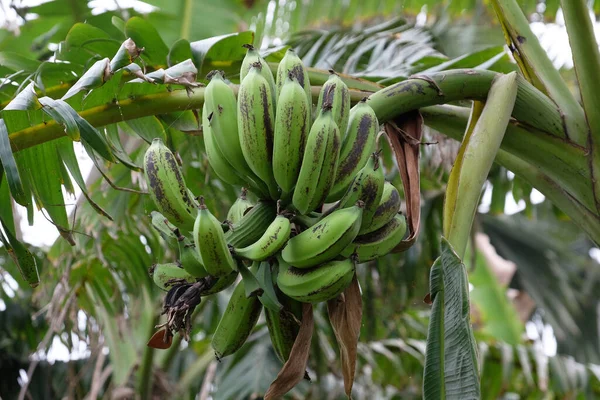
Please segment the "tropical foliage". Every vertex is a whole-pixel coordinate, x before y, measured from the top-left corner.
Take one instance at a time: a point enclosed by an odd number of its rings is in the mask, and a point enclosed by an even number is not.
[[[153,137],[161,137],[180,155],[189,187],[195,193],[202,193],[221,220],[240,190],[220,183],[207,163],[198,116],[207,72],[221,68],[234,83],[245,51],[241,44],[259,44],[274,69],[286,46],[293,46],[310,67],[311,84],[321,86],[331,68],[342,73],[355,101],[369,94],[382,123],[419,109],[426,125],[420,149],[420,180],[408,187],[395,144],[384,148],[386,178],[402,189],[420,234],[405,253],[393,254],[359,268],[364,308],[354,398],[411,398],[422,397],[428,328],[437,317],[422,300],[429,291],[430,269],[441,254],[445,265],[459,265],[439,238],[449,229],[443,194],[451,192],[458,172],[451,172],[458,146],[469,125],[471,103],[483,105],[497,75],[518,71],[514,109],[485,186],[491,199],[480,206],[463,260],[470,284],[471,313],[482,397],[594,397],[600,395],[599,268],[590,254],[600,242],[599,134],[595,72],[600,65],[598,53],[585,1],[382,1],[302,1],[148,1],[150,13],[132,8],[94,9],[93,2],[56,0],[30,7],[11,4],[14,25],[0,31],[0,218],[3,246],[0,250],[0,337],[3,398],[104,397],[177,398],[251,398],[263,395],[281,367],[262,321],[241,351],[217,364],[209,343],[228,297],[215,295],[196,309],[192,339],[188,344],[178,336],[170,350],[160,351],[145,346],[160,320],[163,294],[154,287],[146,271],[153,263],[177,258],[150,225],[151,201],[146,194],[140,167],[145,149]],[[317,307],[309,370],[313,383],[302,382],[289,393],[294,398],[343,398],[344,391],[335,336],[322,308]],[[527,20],[553,21],[560,4],[567,24],[577,76],[557,72],[531,32]],[[21,241],[20,209],[32,225],[36,207],[55,225],[61,237],[49,248],[36,248]],[[505,215],[507,194],[526,206],[516,215]],[[77,158],[85,152],[95,166],[87,180]],[[60,348],[71,355],[67,361],[51,363],[52,353]],[[66,208],[77,188],[83,193],[71,214]],[[556,339],[558,355],[548,356],[548,339]],[[531,202],[534,187],[546,196],[542,203]],[[515,264],[506,268],[494,252]],[[456,370],[442,367],[441,376],[449,376]]]

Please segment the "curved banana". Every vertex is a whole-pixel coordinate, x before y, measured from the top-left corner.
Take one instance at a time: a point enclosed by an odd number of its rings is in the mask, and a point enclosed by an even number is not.
[[[220,320],[219,324],[212,337],[211,345],[215,351],[215,355],[219,360],[239,350],[246,341],[257,322],[262,310],[262,305],[256,296],[246,297],[244,281],[240,281],[237,285],[232,294],[226,309]]]
[[[292,267],[285,263],[280,263],[277,284],[280,290],[286,295],[295,300],[306,303],[317,303],[329,300],[336,297],[346,289],[351,282],[355,272],[355,263],[350,259],[345,259],[340,261],[331,261],[313,268],[307,269],[301,269]]]
[[[261,64],[254,63],[240,85],[238,96],[237,113],[239,133],[239,138],[244,158],[252,171],[266,184],[273,199],[278,199],[279,195],[272,168],[272,161],[275,117],[275,105],[272,99],[271,89],[267,81],[261,74]]]
[[[227,218],[230,223],[235,224],[239,222],[242,218],[254,205],[251,201],[247,199],[247,192],[246,188],[242,188],[241,194],[232,205],[228,211]]]
[[[341,255],[348,257],[355,255],[360,263],[369,261],[385,255],[393,249],[402,241],[406,232],[407,228],[405,217],[398,213],[391,221],[376,231],[363,235],[357,237],[352,244],[342,251]]]
[[[218,277],[226,275],[237,269],[235,262],[230,252],[222,229],[221,224],[207,208],[204,202],[204,198],[200,196],[200,205],[193,232],[195,246],[198,252],[207,272],[214,277]]]
[[[266,321],[272,345],[278,358],[284,363],[288,360],[296,338],[299,332],[300,322],[302,318],[302,303],[283,295],[284,307],[280,310],[264,309],[265,313]]]
[[[292,198],[293,206],[298,210],[300,214],[306,214],[312,210],[312,206],[318,206],[317,202],[327,190],[324,185],[329,178],[335,174],[335,165],[337,165],[339,146],[339,130],[333,118],[331,109],[327,108],[321,112],[313,124],[308,137],[299,174]],[[326,152],[336,150],[335,154]]]
[[[164,215],[172,224],[186,231],[192,232],[197,211],[192,199],[189,195],[182,172],[178,165],[174,155],[163,143],[161,139],[155,138],[147,150],[144,157],[144,173],[149,191],[151,197],[157,207],[158,211]]]
[[[220,71],[213,71],[206,77],[211,80],[204,90],[203,119],[203,123],[207,120],[213,133],[214,140],[224,156],[237,171],[243,173],[250,170],[244,159],[239,139],[237,121],[237,102],[235,94],[233,90],[224,80],[224,74]]]
[[[298,82],[305,92],[309,108],[312,108],[312,98],[310,82],[307,70],[305,69],[301,59],[291,47],[286,52],[279,64],[276,76],[277,96],[277,100],[278,104],[282,88],[285,82],[288,77],[293,78]]]
[[[334,123],[332,123],[333,127],[330,132],[326,148],[324,160],[321,168],[317,185],[309,205],[309,210],[314,210],[323,205],[334,182],[338,166],[340,145],[341,144],[339,131]]]
[[[355,239],[359,230],[363,213],[363,208],[359,201],[357,205],[335,211],[308,229],[290,239],[281,254],[284,261],[298,268],[308,268],[330,260],[334,258]]]
[[[203,122],[202,127],[205,151],[210,165],[219,179],[231,185],[244,185],[244,181],[237,173],[234,167],[229,162],[218,147],[214,138],[214,134],[207,114],[203,113],[202,118]]]
[[[381,199],[385,182],[385,177],[382,169],[379,164],[379,158],[378,153],[373,153],[365,165],[359,172],[337,206],[339,208],[344,208],[356,203],[359,199],[364,202],[364,209],[361,226],[359,233],[360,235],[368,228],[372,221],[374,215]]]
[[[274,219],[277,213],[275,205],[267,201],[260,201],[242,217],[242,219],[231,228],[225,235],[228,245],[235,247],[245,247],[257,241],[269,226]]]
[[[348,125],[350,106],[350,94],[347,86],[339,76],[332,70],[330,70],[331,75],[322,87],[319,96],[316,110],[317,114],[323,111],[328,104],[331,105],[333,117],[342,135],[345,134]]]
[[[284,193],[291,193],[296,183],[302,162],[306,142],[311,123],[310,106],[306,99],[304,91],[296,78],[289,75],[281,87],[277,104],[273,148],[273,171],[275,180]]]
[[[291,224],[289,220],[286,216],[279,214],[273,221],[258,240],[251,245],[241,248],[234,248],[235,255],[254,261],[263,261],[274,255],[282,247],[286,244],[291,233]]]
[[[240,82],[242,82],[248,74],[255,63],[260,64],[260,73],[266,80],[271,90],[270,91],[272,97],[273,105],[276,105],[277,93],[277,88],[273,74],[268,64],[260,55],[259,51],[255,49],[252,45],[248,44],[243,46],[248,50],[244,59],[243,59],[240,71]]]
[[[350,111],[349,116],[349,124],[346,132],[340,132],[344,135],[340,152],[339,163],[334,184],[326,200],[329,203],[339,200],[344,194],[359,170],[364,167],[370,155],[374,152],[379,124],[376,116],[373,110],[366,102],[366,98],[357,103]]]
[[[159,263],[153,265],[150,269],[154,283],[161,289],[165,291],[169,291],[175,285],[183,283],[192,283],[196,282],[196,279],[180,266],[175,263]]]
[[[366,234],[374,231],[382,227],[392,220],[400,210],[401,202],[400,194],[394,185],[386,181],[383,190],[380,202],[376,209],[371,222],[360,234]],[[363,229],[361,226],[361,232]]]
[[[209,275],[204,266],[199,253],[196,248],[194,243],[183,235],[179,235],[178,239],[179,253],[179,260],[183,269],[196,278],[203,278]]]

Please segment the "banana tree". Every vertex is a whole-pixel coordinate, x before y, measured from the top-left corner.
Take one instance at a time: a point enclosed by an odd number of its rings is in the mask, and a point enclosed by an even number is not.
[[[68,243],[76,241],[65,211],[61,185],[72,189],[71,176],[90,200],[90,205],[107,218],[115,218],[119,208],[103,209],[87,189],[74,156],[72,141],[80,141],[101,171],[108,163],[118,162],[132,171],[139,171],[139,160],[127,153],[117,128],[133,133],[148,142],[154,137],[168,138],[174,146],[183,137],[174,130],[193,133],[200,129],[193,111],[202,107],[204,91],[195,79],[216,68],[224,69],[229,76],[235,76],[245,52],[240,45],[254,41],[251,31],[198,42],[179,41],[169,49],[151,24],[139,17],[125,21],[114,20],[115,32],[106,33],[88,24],[77,24],[71,28],[55,59],[65,62],[31,66],[24,61],[18,67],[29,73],[36,85],[17,80],[23,86],[9,85],[0,123],[1,159],[4,171],[2,221],[4,243],[29,283],[35,286],[38,277],[33,256],[15,238],[10,198],[33,211],[32,194],[36,205],[44,208]],[[597,176],[599,165],[596,141],[594,71],[598,65],[598,53],[583,1],[564,2],[563,6],[568,25],[579,82],[583,106],[578,103],[541,49],[516,3],[512,1],[495,1],[494,8],[521,73],[514,82],[516,92],[510,120],[506,120],[507,128],[494,160],[539,190],[585,231],[595,243],[600,243],[600,225]],[[343,75],[355,102],[367,96],[380,121],[391,126],[412,111],[419,110],[426,124],[457,140],[474,129],[479,119],[474,107],[470,117],[470,108],[446,104],[472,99],[476,105],[486,101],[499,76],[497,72],[478,69],[447,70],[451,64],[429,70],[388,86],[373,82],[390,76],[365,75],[369,81]],[[315,98],[328,75],[325,71],[313,69],[309,72]],[[470,219],[461,217],[460,237],[463,242],[470,228]],[[283,53],[274,49],[267,56],[274,70]],[[442,368],[437,385],[454,372],[451,368]],[[418,228],[418,212],[412,212],[414,236]],[[41,159],[47,168],[43,175],[36,171]],[[231,189],[225,188],[213,195],[233,195]],[[449,211],[444,223],[451,225],[453,212]],[[115,188],[119,183],[113,176],[109,181]],[[81,49],[92,52],[93,58],[81,53]],[[451,306],[443,306],[443,312],[452,312]],[[81,77],[76,81],[70,78],[73,73]],[[143,277],[130,277],[132,284]],[[128,38],[120,44],[117,37]],[[470,372],[476,376],[477,367]]]

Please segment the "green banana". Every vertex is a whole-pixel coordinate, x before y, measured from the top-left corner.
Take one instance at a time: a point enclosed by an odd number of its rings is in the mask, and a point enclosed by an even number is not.
[[[393,219],[395,215],[399,212],[401,204],[400,194],[394,185],[386,181],[384,185],[383,191],[380,202],[376,209],[371,222],[360,235],[375,231],[383,226]]]
[[[177,229],[174,225],[170,223],[166,217],[160,213],[156,211],[151,211],[151,223],[154,229],[156,229],[161,237],[165,240],[170,247],[174,247],[177,242],[177,237],[174,232],[175,229]]]
[[[225,233],[225,237],[229,245],[234,247],[244,247],[256,242],[271,223],[277,214],[275,205],[267,201],[259,201],[254,207],[247,212],[239,222],[233,225],[232,229]]]
[[[243,155],[250,168],[268,187],[270,196],[274,199],[279,199],[279,194],[273,173],[272,162],[275,115],[275,105],[272,99],[271,90],[268,83],[260,72],[262,66],[258,63],[254,63],[241,83],[238,94],[238,104],[237,113],[239,132],[239,138]]]
[[[265,313],[266,321],[272,345],[278,358],[284,363],[288,360],[294,343],[299,331],[300,323],[302,316],[302,303],[299,302],[286,296],[281,296],[285,298],[284,307],[280,310],[273,310],[266,308],[264,309]]]
[[[333,129],[328,138],[323,164],[320,172],[318,182],[309,206],[309,210],[314,210],[323,205],[330,190],[333,184],[338,166],[340,143],[340,135],[338,129]]]
[[[209,122],[215,142],[225,157],[236,170],[243,173],[250,170],[244,159],[239,139],[237,121],[237,102],[235,94],[232,88],[224,81],[224,77],[222,71],[213,71],[206,77],[211,80],[204,90],[203,119],[203,123]]]
[[[214,277],[224,276],[237,268],[237,267],[228,247],[220,222],[208,209],[204,203],[204,198],[200,196],[200,205],[198,215],[193,229],[194,243],[207,272]]]
[[[154,283],[160,288],[165,291],[168,291],[174,286],[181,283],[192,283],[196,282],[196,279],[180,266],[175,263],[158,263],[152,266],[150,270]]]
[[[319,95],[316,112],[318,113],[322,112],[327,104],[331,105],[333,117],[341,133],[344,134],[348,125],[350,106],[350,94],[347,86],[339,76],[332,70],[330,70],[331,75],[322,87]]]
[[[310,269],[301,269],[293,267],[285,263],[280,262],[277,280],[277,284],[280,290],[286,295],[295,300],[306,303],[317,303],[329,300],[336,297],[345,290],[352,280],[355,273],[355,263],[350,259],[345,259],[340,261],[331,261]]]
[[[306,214],[312,210],[310,206],[316,204],[316,200],[323,196],[323,182],[320,177],[325,171],[323,179],[326,180],[332,172],[331,163],[333,158],[337,161],[337,154],[326,154],[326,150],[334,148],[337,141],[339,149],[339,131],[332,115],[331,109],[327,109],[321,112],[312,126],[308,137],[297,182],[292,199],[293,206],[298,210],[300,214]],[[318,186],[322,191],[317,192]]]
[[[363,205],[359,201],[357,205],[335,211],[308,229],[290,239],[281,254],[284,261],[298,268],[308,268],[330,260],[338,256],[340,252],[354,240],[358,233],[360,226],[363,213]]]
[[[402,241],[406,232],[407,228],[405,217],[401,214],[397,214],[394,218],[381,228],[373,232],[359,236],[345,249],[340,254],[346,257],[356,256],[357,262],[366,262],[388,254],[392,250]]]
[[[312,98],[310,82],[307,70],[305,68],[300,58],[292,48],[287,50],[285,55],[279,64],[276,76],[277,96],[277,101],[279,104],[281,92],[287,78],[295,78],[296,80],[304,90],[306,95],[308,105],[311,110],[312,106]]]
[[[248,44],[242,46],[248,50],[242,62],[240,73],[240,82],[242,82],[256,63],[260,64],[260,73],[267,82],[270,88],[270,91],[274,105],[276,104],[277,94],[277,88],[273,74],[267,62],[260,56],[259,51],[255,49],[252,45]]]
[[[202,117],[203,121],[202,132],[203,130],[204,144],[207,157],[210,165],[219,179],[231,185],[244,185],[244,181],[237,173],[234,167],[229,162],[218,147],[215,140],[213,131],[210,125],[210,121],[207,114],[203,113]]]
[[[212,338],[211,344],[216,356],[219,360],[239,350],[246,341],[257,322],[262,310],[262,305],[256,296],[246,297],[244,281],[240,281],[237,285],[232,294],[226,309]]]
[[[297,80],[290,75],[282,86],[278,100],[276,113],[273,149],[273,171],[275,180],[284,193],[290,193],[296,184],[302,161],[306,141],[311,124],[310,106],[305,97],[303,89]]]
[[[258,240],[250,245],[240,248],[234,248],[234,254],[240,257],[255,261],[262,261],[267,259],[272,256],[286,244],[291,233],[291,224],[289,219],[280,213],[273,221]]]
[[[228,211],[227,218],[228,223],[237,224],[242,218],[254,205],[251,201],[247,199],[247,192],[246,188],[242,188],[242,191],[240,195],[232,205]]]
[[[342,142],[342,146],[340,152],[339,163],[334,184],[326,200],[327,203],[331,203],[340,199],[343,195],[360,169],[364,167],[370,155],[374,152],[379,125],[377,118],[373,110],[366,102],[366,98],[357,103],[350,111],[349,116],[349,124]]]
[[[190,274],[196,278],[202,278],[208,276],[208,273],[204,267],[201,257],[193,242],[181,234],[178,236],[179,256],[180,262],[183,268]],[[179,229],[175,231],[179,234]]]
[[[373,153],[365,166],[361,169],[348,189],[335,208],[344,208],[356,203],[359,199],[364,202],[364,210],[359,234],[362,234],[370,225],[381,199],[385,182],[385,177],[382,169],[379,164],[379,157],[378,153]]]
[[[158,209],[172,224],[186,231],[192,232],[197,211],[192,198],[190,197],[181,171],[174,155],[163,143],[161,139],[155,138],[147,150],[144,157],[144,172],[150,195]]]
[[[216,277],[208,276],[203,279],[208,280],[213,284],[206,289],[202,290],[200,293],[202,296],[206,296],[220,292],[232,285],[236,281],[238,274],[237,270],[220,277]]]
[[[244,178],[229,162],[216,143],[215,136],[206,113],[203,113],[203,132],[205,149],[209,163],[219,179],[231,185],[238,186],[248,186],[250,190],[260,197],[268,197],[268,190],[265,184],[248,169]]]

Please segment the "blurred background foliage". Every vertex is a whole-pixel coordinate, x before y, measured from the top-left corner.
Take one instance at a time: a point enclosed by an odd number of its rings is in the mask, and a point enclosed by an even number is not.
[[[76,247],[59,238],[51,247],[31,247],[40,265],[41,286],[31,291],[3,249],[0,253],[0,398],[64,398],[133,398],[150,385],[153,398],[243,399],[260,397],[282,367],[271,348],[264,320],[260,323],[243,350],[217,364],[210,349],[210,337],[227,302],[227,294],[210,297],[195,312],[193,340],[188,344],[177,337],[171,349],[159,352],[145,346],[159,320],[163,294],[151,282],[146,269],[156,262],[173,261],[176,255],[150,226],[151,200],[146,196],[112,187],[144,190],[140,172],[135,170],[147,146],[142,131],[157,128],[182,158],[188,187],[196,194],[203,194],[218,217],[222,219],[240,189],[224,186],[210,171],[194,115],[162,115],[112,125],[132,165],[101,163],[108,180],[93,168],[86,181],[90,198],[112,217],[112,221],[98,214],[86,199],[67,196],[67,201],[78,204],[70,215]],[[252,40],[276,61],[282,45],[294,46],[308,66],[347,73],[385,85],[415,74],[455,68],[482,68],[505,72],[517,69],[506,51],[496,16],[486,0],[335,0],[331,1],[149,0],[144,2],[57,0],[42,3],[3,0],[4,27],[0,31],[0,108],[32,80],[47,96],[62,95],[97,59],[112,57],[127,36],[146,49],[142,56],[147,73],[193,58],[200,82],[214,66],[235,72],[244,53],[239,44]],[[466,263],[470,273],[472,317],[478,343],[484,398],[592,398],[600,396],[600,267],[591,255],[600,253],[585,235],[539,193],[504,168],[494,165],[487,184]],[[429,268],[439,254],[443,193],[458,144],[428,128],[421,161],[422,229],[418,242],[406,253],[388,256],[358,268],[365,304],[354,398],[405,399],[420,398],[429,307],[422,301],[428,290]],[[311,382],[303,382],[290,393],[290,398],[336,399],[344,397],[335,339],[322,307],[318,307],[310,364]],[[544,43],[553,42],[551,32],[561,30],[559,0],[523,0],[519,2]],[[547,47],[564,76],[575,82],[567,48]],[[387,178],[401,189],[401,182],[388,148],[384,152]],[[252,30],[257,35],[241,34],[230,40],[217,36]],[[590,13],[600,13],[600,1],[591,1]],[[21,235],[19,212],[15,214],[17,235]]]

